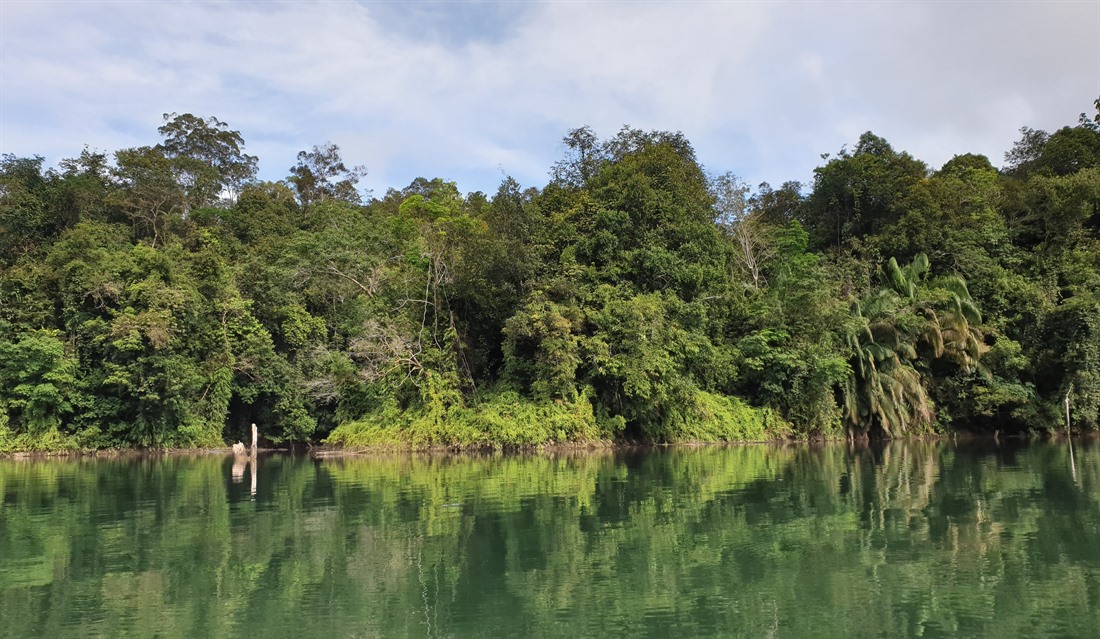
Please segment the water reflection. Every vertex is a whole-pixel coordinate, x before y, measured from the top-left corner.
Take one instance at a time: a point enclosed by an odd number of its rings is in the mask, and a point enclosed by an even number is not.
[[[318,461],[307,457],[167,457],[132,460],[0,461],[0,633],[12,636],[178,636],[415,637],[584,636],[1092,636],[1100,620],[1100,450],[1088,441],[1076,447],[1072,467],[1066,444],[908,442],[879,446],[754,446],[518,456],[395,456]]]
[[[242,483],[248,466],[249,458],[244,455],[236,455],[234,459],[233,465],[231,469],[231,475],[233,483]]]
[[[235,454],[231,471],[231,476],[233,483],[242,483],[247,470],[251,469],[251,479],[250,496],[255,499],[257,490],[258,468],[259,463],[257,454],[254,450],[251,454]]]

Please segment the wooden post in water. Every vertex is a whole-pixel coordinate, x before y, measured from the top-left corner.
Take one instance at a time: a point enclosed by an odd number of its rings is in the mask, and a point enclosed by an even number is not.
[[[257,451],[258,443],[258,431],[256,423],[252,423],[251,426],[252,441],[251,446],[251,454],[255,455]]]

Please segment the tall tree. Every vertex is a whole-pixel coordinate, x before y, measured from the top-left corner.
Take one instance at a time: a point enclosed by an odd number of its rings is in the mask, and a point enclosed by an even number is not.
[[[766,225],[762,222],[763,212],[757,208],[750,208],[748,198],[749,186],[731,173],[727,173],[711,179],[710,185],[715,201],[715,222],[732,240],[736,249],[734,254],[736,263],[748,278],[747,286],[754,290],[759,290],[764,284],[764,264],[774,253],[774,248],[768,234]]]
[[[1033,174],[1064,176],[1088,168],[1100,166],[1100,98],[1097,98],[1097,115],[1091,118],[1082,113],[1076,126],[1065,126],[1051,134],[1044,131],[1023,127],[1021,131],[1021,138],[1005,156],[1007,173],[1016,177],[1022,177]]]
[[[606,158],[606,153],[597,136],[588,125],[568,131],[562,140],[566,150],[566,157],[555,163],[551,171],[552,179],[559,184],[576,188],[584,188],[595,174],[601,164]]]
[[[868,235],[879,233],[899,219],[903,212],[902,203],[908,191],[928,174],[927,166],[907,153],[895,151],[885,139],[868,132],[862,135],[853,152],[844,149],[824,166],[815,170],[814,189],[804,209],[804,222],[818,246],[841,246]]]
[[[176,178],[174,163],[157,148],[147,146],[120,150],[115,153],[116,165],[112,170],[116,188],[110,196],[110,202],[123,210],[133,226],[136,238],[150,238],[154,247],[159,243],[168,218],[185,214],[188,210],[187,195]]]
[[[330,142],[320,146],[314,146],[311,151],[300,151],[297,157],[298,163],[290,169],[291,175],[288,180],[294,188],[301,206],[308,207],[332,199],[353,203],[361,203],[361,196],[356,186],[361,178],[366,175],[366,168],[362,166],[355,166],[349,169],[342,160],[338,146]]]
[[[0,264],[11,261],[39,246],[48,235],[50,209],[46,194],[49,177],[42,172],[44,158],[40,156],[22,158],[5,153],[0,160]]]
[[[157,149],[172,162],[173,173],[186,195],[185,210],[215,204],[222,195],[234,197],[242,185],[256,176],[258,158],[244,153],[244,141],[238,131],[230,130],[227,124],[212,116],[205,119],[191,114],[166,113],[163,117],[165,122],[158,130],[165,139]]]
[[[853,300],[846,338],[851,352],[851,374],[842,387],[849,425],[863,429],[879,429],[890,437],[920,432],[931,427],[935,414],[922,369],[927,370],[926,362],[921,361],[921,347],[926,347],[931,359],[945,358],[965,370],[973,369],[986,349],[980,328],[981,317],[961,278],[951,276],[928,282],[929,260],[922,254],[903,267],[891,258],[882,273],[883,284],[863,297]]]

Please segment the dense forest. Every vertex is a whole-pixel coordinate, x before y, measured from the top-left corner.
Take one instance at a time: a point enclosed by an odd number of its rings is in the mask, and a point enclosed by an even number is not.
[[[811,184],[750,187],[734,175],[707,172],[682,134],[626,128],[603,140],[586,127],[567,132],[563,156],[540,189],[505,179],[495,194],[463,193],[453,181],[423,179],[369,198],[357,188],[365,168],[345,166],[336,145],[329,143],[301,152],[285,181],[263,182],[239,132],[213,117],[166,114],[159,144],[104,153],[88,149],[50,169],[41,157],[4,156],[0,168],[0,452],[138,447],[214,447],[242,437],[253,421],[271,443],[324,442],[350,446],[524,446],[573,441],[703,441],[916,435],[960,430],[1018,432],[1064,428],[1067,402],[1075,430],[1095,430],[1100,419],[1100,110],[1052,133],[1025,128],[999,170],[984,156],[961,153],[936,170],[871,133],[824,159]]]

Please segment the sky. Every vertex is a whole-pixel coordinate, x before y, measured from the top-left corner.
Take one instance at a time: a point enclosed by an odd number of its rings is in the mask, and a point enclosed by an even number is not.
[[[261,179],[284,179],[300,151],[329,142],[339,145],[346,163],[368,168],[362,185],[378,196],[422,176],[456,181],[460,190],[493,193],[506,175],[526,186],[544,186],[553,163],[563,155],[562,137],[571,129],[587,125],[604,138],[623,127],[684,132],[708,172],[732,172],[750,183],[810,182],[824,155],[852,145],[868,130],[936,168],[960,153],[982,153],[999,166],[1024,126],[1050,131],[1076,122],[1100,95],[1100,0],[1024,2],[945,1],[779,2],[728,1],[628,2],[419,1],[239,2],[0,0],[0,153],[44,156],[47,165],[78,155],[85,145],[102,152],[157,143],[164,112],[215,116],[243,135],[246,151],[259,157]]]

